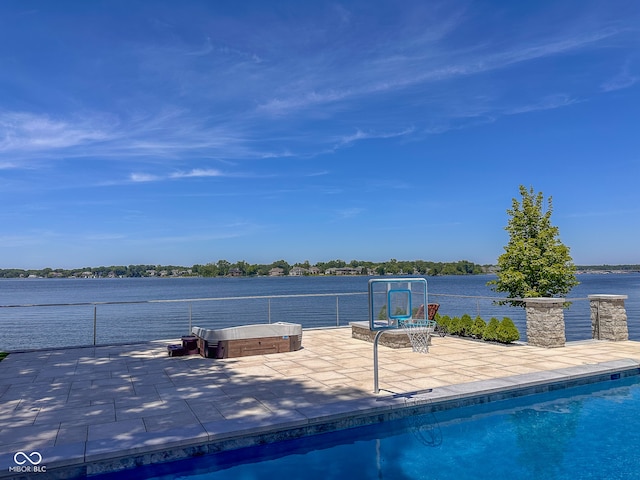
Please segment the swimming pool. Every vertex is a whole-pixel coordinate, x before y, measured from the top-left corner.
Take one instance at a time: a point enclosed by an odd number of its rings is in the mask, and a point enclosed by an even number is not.
[[[97,477],[103,480],[114,478],[181,479],[264,479],[268,478],[307,479],[463,479],[467,478],[568,479],[640,479],[640,376],[636,375],[570,388],[559,387],[549,392],[434,412],[357,428],[216,454]],[[408,407],[416,399],[406,398]]]

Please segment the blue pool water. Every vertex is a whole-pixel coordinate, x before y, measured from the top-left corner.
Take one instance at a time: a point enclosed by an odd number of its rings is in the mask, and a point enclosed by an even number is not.
[[[640,377],[635,376],[539,394],[425,414],[363,427],[212,455],[168,464],[145,467],[126,474],[119,473],[112,478],[183,479],[237,479],[244,480],[282,478],[287,479],[464,479],[640,479]]]

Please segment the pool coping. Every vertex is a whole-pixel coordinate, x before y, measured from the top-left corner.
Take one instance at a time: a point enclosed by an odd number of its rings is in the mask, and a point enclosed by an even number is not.
[[[39,478],[55,479],[91,476],[153,464],[162,463],[220,452],[383,422],[430,411],[439,411],[557,390],[631,376],[640,375],[640,362],[632,359],[622,359],[612,361],[523,374],[401,393],[382,391],[369,397],[298,408],[290,412],[245,420],[238,419],[207,422],[173,431],[130,433],[125,440],[108,438],[40,449],[40,453],[46,461],[46,473],[39,474]],[[33,478],[32,474],[18,475],[0,470],[0,478]]]

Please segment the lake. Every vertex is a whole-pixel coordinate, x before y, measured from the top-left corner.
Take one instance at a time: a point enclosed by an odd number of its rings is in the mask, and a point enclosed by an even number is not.
[[[94,318],[96,344],[104,344],[174,338],[188,333],[190,325],[217,328],[241,324],[286,321],[301,323],[305,328],[335,326],[368,319],[367,287],[370,276],[322,276],[316,277],[194,278],[57,279],[0,279],[0,350],[12,350],[87,345],[94,342]],[[524,309],[494,305],[491,297],[498,297],[486,284],[494,275],[427,277],[429,301],[440,304],[440,313],[452,316],[468,313],[473,317],[479,315],[487,321],[493,316],[512,318],[520,331],[522,340],[526,340]],[[640,340],[640,273],[624,274],[578,274],[579,284],[566,298],[574,299],[570,308],[565,311],[567,341],[590,339],[591,329],[588,295],[604,293],[629,295],[626,303],[630,339]]]

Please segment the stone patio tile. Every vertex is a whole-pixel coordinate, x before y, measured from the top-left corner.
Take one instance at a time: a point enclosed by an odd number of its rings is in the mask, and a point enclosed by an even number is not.
[[[15,373],[6,374],[0,375],[0,385],[18,385],[29,384],[33,383],[37,376],[36,374],[26,375],[16,375]]]
[[[195,403],[188,402],[189,407],[194,414],[197,418],[200,423],[203,423],[224,420],[225,417],[218,411],[216,407],[214,402],[210,401],[203,402],[199,401]]]
[[[146,432],[145,424],[141,418],[134,418],[125,420],[100,424],[93,424],[88,427],[88,441],[106,438],[111,438],[117,440],[129,439],[132,434]]]
[[[163,414],[178,411],[187,411],[188,407],[184,402],[180,403],[168,403],[161,400],[152,400],[140,397],[135,403],[128,399],[126,401],[116,400],[116,407],[115,412],[117,421],[129,419],[143,418],[145,416],[156,414]]]
[[[88,425],[115,421],[115,411],[113,403],[104,404],[86,407],[71,407],[53,408],[43,407],[35,419],[34,425],[42,425],[57,424],[64,422],[70,425]]]
[[[135,394],[133,386],[129,385],[130,386],[121,385],[123,386],[109,386],[101,387],[93,386],[86,390],[78,389],[72,390],[69,395],[68,400],[69,402],[77,400],[113,399],[122,396],[131,396]]]
[[[127,373],[127,376],[119,375],[115,377],[112,376],[108,378],[100,379],[96,379],[91,381],[91,387],[113,387],[124,386],[128,387],[132,386],[132,382],[130,377]]]
[[[17,427],[9,429],[3,428],[5,429],[0,430],[0,445],[6,445],[24,441],[29,442],[33,441],[39,444],[45,443],[53,445],[55,442],[59,426],[59,422],[53,425],[32,425]]]
[[[180,430],[186,426],[194,424],[200,425],[200,423],[192,411],[179,411],[173,413],[157,415],[152,415],[143,417],[144,424],[147,432],[159,432],[171,430]]]
[[[68,444],[72,443],[83,442],[83,444],[87,441],[88,431],[89,426],[69,426],[65,423],[61,423],[61,424],[56,437],[55,444],[57,446],[64,444]]]
[[[226,419],[230,419],[254,417],[258,416],[269,415],[273,413],[265,406],[265,404],[254,398],[247,397],[228,404],[216,405],[217,408],[221,415]]]

